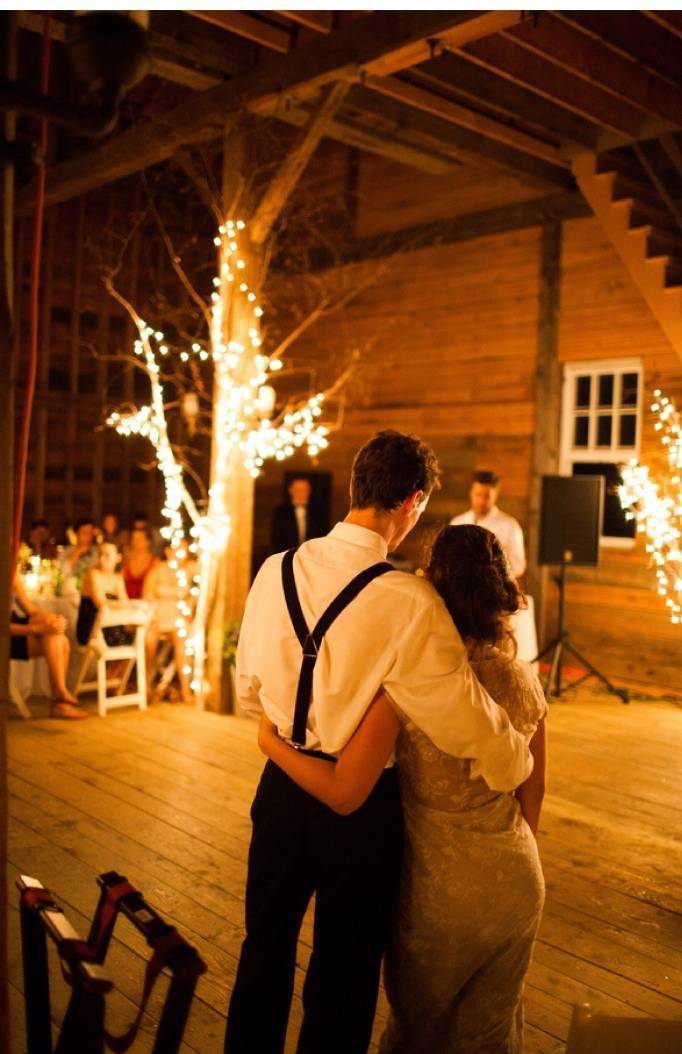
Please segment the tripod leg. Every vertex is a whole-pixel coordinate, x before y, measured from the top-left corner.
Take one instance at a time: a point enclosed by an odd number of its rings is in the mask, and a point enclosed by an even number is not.
[[[545,692],[546,696],[556,695],[560,697],[560,670],[563,645],[562,641],[558,640],[555,646],[548,678],[545,687]]]
[[[618,696],[626,705],[629,701],[628,694],[624,689],[617,689],[600,670],[591,663],[568,641],[566,645],[567,650],[588,670],[590,674],[597,677],[607,688],[610,693]]]

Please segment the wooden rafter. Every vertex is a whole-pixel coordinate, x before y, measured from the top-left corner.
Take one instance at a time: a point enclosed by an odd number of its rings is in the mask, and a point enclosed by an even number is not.
[[[663,27],[668,31],[675,33],[678,37],[682,38],[682,13],[678,10],[649,11],[645,12],[646,16],[653,20]]]
[[[649,115],[660,118],[678,127],[682,118],[682,90],[657,77],[639,66],[637,62],[623,56],[579,29],[547,12],[542,12],[536,22],[529,22],[505,31],[507,35],[546,60],[575,74],[591,85],[606,89],[619,99],[637,107]]]
[[[250,239],[253,244],[262,245],[265,241],[297,182],[317,147],[330,121],[349,90],[350,84],[346,81],[339,81],[324,92],[321,101],[311,115],[310,119],[297,138],[292,148],[269,185],[250,221]]]
[[[439,58],[412,71],[411,76],[415,82],[442,93],[453,88],[464,101],[471,99],[477,106],[486,105],[493,111],[510,118],[518,124],[535,126],[563,140],[574,141],[589,146],[595,146],[598,130],[596,125],[523,87],[499,76],[482,66],[475,64],[452,52],[444,52]]]
[[[181,42],[169,32],[171,26],[165,13],[156,12],[153,16],[150,40],[153,74],[196,91],[204,91],[217,85],[239,72],[224,48],[214,45],[210,49],[203,29],[209,26],[196,20],[196,28],[190,35],[186,32]],[[371,127],[361,127],[357,122],[339,117],[328,124],[326,135],[349,146],[357,147],[431,174],[443,174],[452,169],[452,162],[438,153],[437,146],[433,145],[428,149],[409,142],[401,134],[386,135]],[[291,104],[274,115],[280,120],[295,127],[303,127],[310,116],[303,107]],[[19,20],[20,27],[36,33],[42,33],[43,19],[39,12],[20,12]],[[66,34],[66,23],[56,15],[51,20],[52,39],[63,42]]]
[[[352,90],[352,100],[358,99],[363,114],[372,113],[423,143],[425,148],[439,149],[442,154],[455,158],[461,163],[480,165],[485,162],[516,173],[522,172],[547,186],[552,184],[569,189],[573,187],[573,179],[567,171],[556,164],[547,162],[497,140],[491,139],[430,113],[422,112],[395,99],[379,96],[375,91],[357,86]]]
[[[204,10],[187,12],[195,17],[236,34],[277,52],[286,53],[291,48],[291,34],[285,29],[273,26],[269,23],[246,13],[236,11]]]
[[[511,126],[495,120],[434,93],[395,77],[380,78],[370,77],[365,80],[366,86],[386,97],[395,99],[424,112],[432,114],[452,123],[561,167],[568,167],[568,163],[557,146],[522,132]]]
[[[601,40],[676,83],[682,82],[682,73],[679,52],[670,33],[653,19],[654,14],[635,11],[621,12],[616,19],[612,11],[582,10],[578,11],[565,11],[557,13],[560,18],[583,28]]]
[[[314,11],[301,10],[297,11],[281,11],[279,13],[294,21],[311,29],[324,33],[328,33],[332,31],[333,25],[333,15],[331,11]]]
[[[47,205],[64,200],[168,158],[182,145],[215,133],[230,113],[245,109],[261,114],[276,111],[286,97],[313,98],[322,86],[340,79],[356,79],[364,70],[368,74],[394,70],[415,61],[415,56],[430,54],[429,40],[455,37],[461,45],[492,29],[492,16],[511,18],[512,12],[477,13],[449,11],[401,11],[376,13],[285,55],[281,55],[244,75],[194,96],[167,113],[121,134],[85,155],[58,165],[49,173],[46,197]],[[30,194],[22,199],[23,207],[29,208]]]
[[[469,44],[462,52],[463,56],[485,67],[516,84],[521,85],[616,134],[635,139],[640,135],[644,119],[642,112],[624,100],[620,100],[597,86],[588,84],[579,77],[531,52],[515,40],[498,35]]]

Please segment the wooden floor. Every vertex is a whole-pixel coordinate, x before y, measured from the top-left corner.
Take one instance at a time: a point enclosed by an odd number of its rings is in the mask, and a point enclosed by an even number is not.
[[[62,903],[78,929],[85,931],[97,898],[95,875],[113,868],[127,875],[200,951],[209,968],[199,984],[183,1050],[209,1054],[222,1051],[225,1011],[241,939],[245,861],[250,830],[248,808],[261,766],[252,722],[193,711],[180,706],[158,705],[146,712],[128,711],[75,724],[44,720],[10,721],[10,879],[20,872],[37,875]],[[682,769],[682,709],[666,702],[635,702],[626,708],[611,697],[583,690],[579,697],[552,705],[550,720],[550,789],[543,815],[540,844],[547,882],[547,905],[526,993],[526,1052],[562,1051],[572,1005],[583,999],[612,1014],[682,1018]],[[141,987],[144,949],[136,934],[121,924],[107,960],[118,987],[109,1012],[112,1026],[121,1030],[130,1018]],[[24,1054],[17,897],[11,899],[14,1052]],[[310,943],[309,918],[302,936],[289,1050],[300,1015],[298,1000]],[[149,1050],[166,983],[158,985],[136,1051]],[[65,1007],[65,986],[55,970],[52,996],[57,1020]],[[373,1038],[378,1040],[387,1009],[382,999]]]

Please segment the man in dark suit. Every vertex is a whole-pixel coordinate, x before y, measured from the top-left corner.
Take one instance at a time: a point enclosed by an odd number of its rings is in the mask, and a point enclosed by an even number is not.
[[[311,501],[312,488],[310,480],[304,477],[296,477],[291,480],[287,489],[288,500],[276,507],[273,513],[271,535],[271,552],[276,553],[296,547],[304,541],[327,534],[329,528],[320,512]]]

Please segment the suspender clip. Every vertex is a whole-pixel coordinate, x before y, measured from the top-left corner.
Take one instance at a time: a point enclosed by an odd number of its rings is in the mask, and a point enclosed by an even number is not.
[[[303,655],[304,657],[316,659],[318,654],[318,649],[315,643],[315,641],[312,635],[308,633],[303,645]]]

